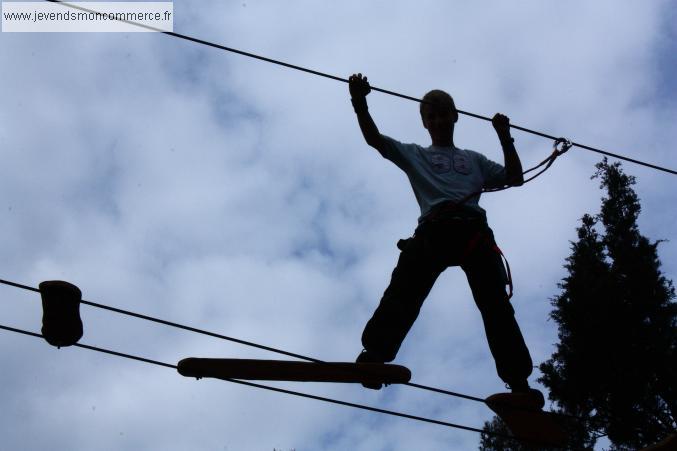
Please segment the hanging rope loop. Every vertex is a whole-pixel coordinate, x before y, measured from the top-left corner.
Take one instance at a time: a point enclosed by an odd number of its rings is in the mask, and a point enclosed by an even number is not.
[[[573,145],[571,141],[565,138],[561,137],[555,139],[553,145],[553,150],[551,154],[537,165],[523,172],[524,175],[544,166],[539,172],[524,180],[524,184],[534,179],[549,169],[557,158],[567,152]]]

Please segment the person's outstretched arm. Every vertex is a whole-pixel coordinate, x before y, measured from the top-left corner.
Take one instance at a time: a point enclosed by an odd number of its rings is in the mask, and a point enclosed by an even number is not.
[[[385,142],[378,129],[369,112],[366,97],[371,90],[366,76],[363,77],[360,72],[349,77],[349,88],[351,99],[358,121],[361,131],[365,140],[368,145],[382,152],[385,147]]]
[[[497,113],[492,119],[492,124],[496,132],[502,147],[504,155],[504,165],[506,172],[506,181],[509,186],[521,186],[524,182],[522,165],[514,144],[510,131],[509,120],[507,116]]]

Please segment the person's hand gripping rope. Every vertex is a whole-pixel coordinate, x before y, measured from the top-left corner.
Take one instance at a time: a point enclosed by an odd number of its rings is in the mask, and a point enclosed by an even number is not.
[[[352,103],[356,113],[364,112],[368,110],[366,99],[366,96],[370,93],[371,89],[366,76],[364,76],[360,73],[354,74],[349,77],[349,89]]]

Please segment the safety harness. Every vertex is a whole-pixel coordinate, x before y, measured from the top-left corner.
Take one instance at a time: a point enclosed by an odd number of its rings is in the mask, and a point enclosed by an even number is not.
[[[445,202],[437,206],[423,218],[419,221],[422,224],[430,222],[453,221],[454,219],[461,220],[470,220],[459,215],[455,217],[453,213],[459,213],[460,210],[468,200],[485,192],[492,192],[504,190],[513,185],[506,185],[502,187],[489,189],[484,189],[468,194],[458,202]],[[468,242],[461,256],[461,264],[476,251],[479,245],[484,241],[493,251],[499,255],[504,266],[506,277],[506,284],[508,287],[508,299],[512,298],[514,290],[510,267],[507,258],[491,236],[484,231],[478,230]],[[545,159],[537,165],[523,172],[523,176],[539,168],[543,167],[540,171],[523,181],[522,184],[526,183],[536,178],[549,169],[556,159],[568,151],[572,146],[572,142],[565,138],[559,138],[554,141],[552,153]],[[405,240],[399,240],[398,247],[403,250]]]
[[[500,256],[504,269],[506,277],[506,285],[508,288],[508,299],[512,298],[514,291],[513,282],[509,263],[505,255],[490,234],[483,230],[477,230],[468,241],[462,253],[458,264],[461,265],[478,249],[481,244],[485,244],[494,252]],[[445,202],[434,209],[422,219],[421,224],[432,223],[452,223],[456,221],[473,221],[473,218],[461,215],[459,211],[463,204],[452,202]],[[403,249],[400,245],[401,239],[397,246]]]

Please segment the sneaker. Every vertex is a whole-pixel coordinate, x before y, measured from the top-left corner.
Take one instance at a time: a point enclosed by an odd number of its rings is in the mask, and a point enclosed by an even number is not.
[[[386,362],[378,355],[364,349],[358,356],[355,363],[378,363],[382,364]],[[384,385],[380,383],[362,383],[363,387],[375,390],[380,390]]]
[[[42,334],[48,343],[56,347],[70,346],[78,342],[83,334],[83,325],[80,317],[79,308],[82,294],[78,287],[67,282],[61,281],[44,281],[39,286],[43,306],[42,329]]]

